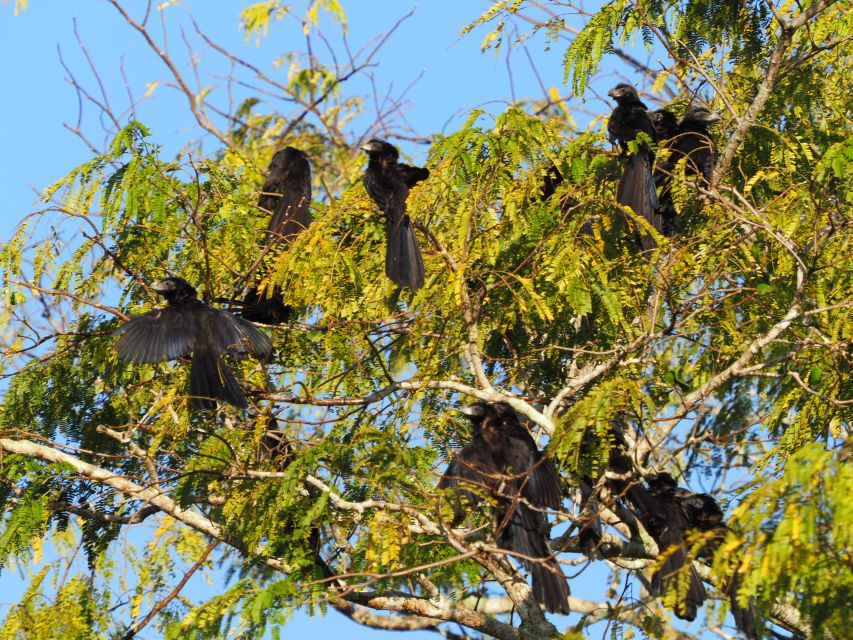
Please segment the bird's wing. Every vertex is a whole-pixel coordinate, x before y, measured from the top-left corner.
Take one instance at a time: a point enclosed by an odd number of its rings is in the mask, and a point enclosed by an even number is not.
[[[620,132],[622,115],[622,110],[618,105],[611,114],[607,125],[608,141],[614,145],[621,140]]]
[[[429,170],[425,168],[412,166],[403,163],[396,165],[405,184],[410,188],[419,182],[426,180],[430,174]]]
[[[180,309],[167,307],[163,309],[157,309],[132,318],[113,333],[118,336],[115,347],[121,359],[131,362],[142,363],[150,363],[175,359],[188,354],[192,351],[196,336],[196,329],[192,319]]]
[[[679,501],[691,527],[706,532],[718,529],[725,530],[724,515],[722,510],[714,498],[707,494],[696,494],[684,489],[679,488],[675,494]]]
[[[373,200],[385,214],[389,224],[398,224],[403,220],[406,210],[406,201],[408,194],[408,188],[401,175],[372,169],[368,168],[363,178],[367,192]]]
[[[436,487],[440,490],[461,485],[484,489],[490,486],[488,479],[484,477],[480,471],[491,471],[491,459],[485,452],[481,451],[482,447],[472,443],[465,446],[450,463]]]
[[[483,493],[489,491],[493,484],[488,477],[482,475],[477,469],[491,470],[494,464],[487,452],[483,450],[483,444],[470,443],[464,447],[448,466],[436,487],[440,491],[447,489],[452,490],[449,499],[454,514],[453,525],[457,524],[464,519],[467,509],[477,505],[481,500]]]
[[[281,194],[277,197],[264,195],[260,197],[271,206],[269,210],[273,211],[268,227],[268,231],[272,241],[284,241],[294,236],[309,226],[312,221],[309,211],[311,200],[311,175],[310,166],[305,158],[300,158],[297,165],[295,160],[288,173],[283,176],[270,177],[264,187],[264,192]],[[259,198],[259,207],[263,205]]]
[[[539,451],[530,433],[518,422],[503,424],[510,439],[510,449],[507,453],[509,462],[514,475],[526,470],[530,471],[520,482],[523,486],[523,495],[529,502],[538,507],[557,509],[561,506],[562,500],[559,477],[555,465]]]
[[[626,123],[637,132],[641,131],[647,134],[652,141],[657,141],[657,135],[656,129],[648,111],[643,107],[638,105],[631,109]]]
[[[225,310],[206,308],[206,316],[204,324],[208,331],[210,344],[214,345],[221,351],[230,350],[252,354],[262,359],[266,359],[271,356],[273,348],[271,338],[252,324],[252,323]]]
[[[529,476],[525,491],[525,497],[536,506],[554,509],[560,509],[562,502],[562,494],[558,472],[553,462],[543,454],[540,454]]]

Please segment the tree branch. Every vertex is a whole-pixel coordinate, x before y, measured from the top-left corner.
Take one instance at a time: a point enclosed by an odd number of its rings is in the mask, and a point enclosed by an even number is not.
[[[395,383],[362,397],[346,398],[313,398],[309,396],[287,396],[279,394],[266,394],[266,398],[273,401],[291,404],[299,404],[315,406],[358,406],[374,404],[399,391],[406,391],[410,392],[428,389],[443,389],[455,391],[488,402],[505,402],[509,404],[518,412],[522,414],[541,427],[548,433],[552,433],[554,429],[554,424],[551,418],[538,411],[525,401],[513,395],[494,389],[487,390],[481,389],[455,381],[405,381]]]
[[[67,465],[86,478],[106,485],[135,500],[146,502],[181,522],[204,534],[233,546],[229,538],[220,525],[197,512],[182,508],[173,500],[160,490],[140,485],[110,471],[83,461],[76,457],[46,446],[22,439],[0,438],[0,449],[16,454],[52,463]],[[290,569],[277,559],[268,557],[259,557],[263,563],[276,570],[288,573]]]
[[[641,460],[650,452],[658,447],[676,427],[682,418],[698,404],[706,399],[721,386],[742,372],[760,350],[769,344],[785,331],[800,314],[801,307],[800,298],[800,291],[798,287],[793,303],[783,317],[764,334],[756,338],[746,346],[741,356],[726,368],[698,388],[685,396],[672,417],[658,424],[654,432],[641,439],[637,445],[635,459]]]
[[[204,563],[210,554],[220,542],[215,540],[209,544],[198,559],[185,573],[169,594],[155,604],[145,618],[131,628],[127,632],[122,638],[122,640],[129,640],[134,637],[152,620],[154,616],[178,596],[185,585],[190,578]]]
[[[794,18],[786,20],[777,15],[780,26],[779,39],[770,56],[764,78],[759,86],[755,97],[743,117],[739,119],[735,130],[729,138],[720,156],[711,180],[711,188],[715,187],[727,173],[737,150],[763,109],[771,94],[783,65],[785,55],[793,40],[794,32],[815,16],[837,2],[837,0],[819,0]]]

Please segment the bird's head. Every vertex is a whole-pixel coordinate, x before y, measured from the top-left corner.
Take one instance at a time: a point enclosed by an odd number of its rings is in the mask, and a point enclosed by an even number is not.
[[[634,87],[625,83],[620,83],[610,90],[607,95],[617,101],[629,99],[639,101],[638,93]]]
[[[196,289],[185,280],[178,277],[170,276],[152,284],[151,288],[157,292],[166,299],[170,303],[195,299],[197,294]]]
[[[308,159],[306,154],[302,151],[293,147],[288,146],[281,149],[274,154],[269,165],[271,173],[273,170],[284,171],[300,165],[304,166],[308,166]]]
[[[360,149],[368,153],[369,157],[375,157],[393,159],[395,162],[399,156],[398,150],[391,144],[383,140],[373,138],[360,145]]]
[[[691,110],[686,114],[684,119],[687,121],[692,121],[701,123],[707,126],[720,121],[722,116],[716,112],[703,107],[698,107]]]
[[[666,109],[660,109],[650,113],[650,117],[657,131],[676,132],[678,125],[678,120],[674,113]]]
[[[673,493],[678,487],[676,482],[669,473],[663,472],[660,473],[652,474],[646,477],[646,481],[650,488],[657,493]]]
[[[497,421],[502,421],[506,419],[518,420],[515,412],[509,404],[505,402],[499,402],[491,403],[483,401],[479,401],[462,407],[459,411],[468,418],[472,423],[477,424],[481,423],[487,419],[493,419]]]
[[[470,420],[475,421],[483,418],[486,414],[488,406],[488,403],[482,402],[478,402],[462,406],[459,411]]]

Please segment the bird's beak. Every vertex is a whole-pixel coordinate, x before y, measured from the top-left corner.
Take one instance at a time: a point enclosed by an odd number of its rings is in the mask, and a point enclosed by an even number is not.
[[[460,408],[460,412],[467,417],[471,418],[478,417],[483,415],[483,407],[479,404],[470,404],[464,406]]]
[[[364,151],[369,153],[375,150],[375,146],[373,142],[371,140],[360,145],[359,148]]]
[[[608,91],[607,95],[612,98],[615,98],[619,96],[619,92],[617,88],[614,88],[609,91]]]
[[[711,123],[715,123],[720,121],[723,117],[718,113],[713,111],[709,111],[706,118],[706,122]]]
[[[151,286],[152,289],[158,292],[164,292],[172,290],[174,287],[174,282],[167,280],[162,280],[154,283]]]

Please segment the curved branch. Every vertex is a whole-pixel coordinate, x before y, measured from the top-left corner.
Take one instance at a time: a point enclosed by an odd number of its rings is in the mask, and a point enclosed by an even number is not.
[[[792,43],[794,32],[818,14],[835,4],[838,0],[819,0],[797,16],[788,20],[782,19],[780,15],[775,15],[780,25],[780,32],[779,39],[769,58],[764,78],[759,87],[755,97],[743,117],[739,119],[736,129],[729,138],[714,171],[711,182],[712,188],[716,186],[728,171],[737,150],[763,109],[775,86],[779,75],[783,68],[784,57]]]
[[[372,628],[393,631],[436,630],[441,620],[408,615],[390,616],[377,615],[365,608],[344,600],[333,599],[328,602],[336,610],[358,624]]]
[[[427,389],[443,389],[455,391],[488,402],[505,402],[550,434],[555,429],[553,420],[549,417],[533,408],[530,404],[518,397],[495,389],[484,390],[454,381],[406,381],[395,383],[362,397],[346,398],[315,398],[308,396],[288,396],[277,394],[268,394],[265,398],[277,402],[317,406],[358,406],[374,404],[399,391],[415,391]]]
[[[234,546],[221,526],[198,512],[183,508],[159,489],[143,486],[105,469],[83,461],[76,457],[53,448],[22,439],[0,438],[0,449],[11,453],[41,460],[47,462],[70,466],[74,471],[88,479],[104,484],[135,500],[146,502],[181,522],[214,539]],[[278,559],[260,556],[259,560],[273,569],[287,573],[290,569]]]
[[[189,86],[168,54],[158,46],[144,24],[140,24],[134,20],[117,0],[107,0],[121,15],[125,22],[139,33],[149,46],[168,68],[179,88],[187,98],[189,109],[199,125],[206,131],[215,137],[227,148],[231,148],[235,146],[234,142],[212,125],[199,106],[200,102],[199,97]]]
[[[763,347],[768,345],[787,329],[800,314],[801,308],[800,296],[802,288],[798,288],[795,295],[794,301],[784,316],[765,333],[746,345],[741,356],[727,367],[698,388],[684,396],[679,406],[671,417],[659,424],[653,433],[648,435],[637,443],[635,459],[640,461],[649,453],[660,445],[676,427],[682,418],[688,413],[699,403],[703,401],[721,386],[742,372]]]

